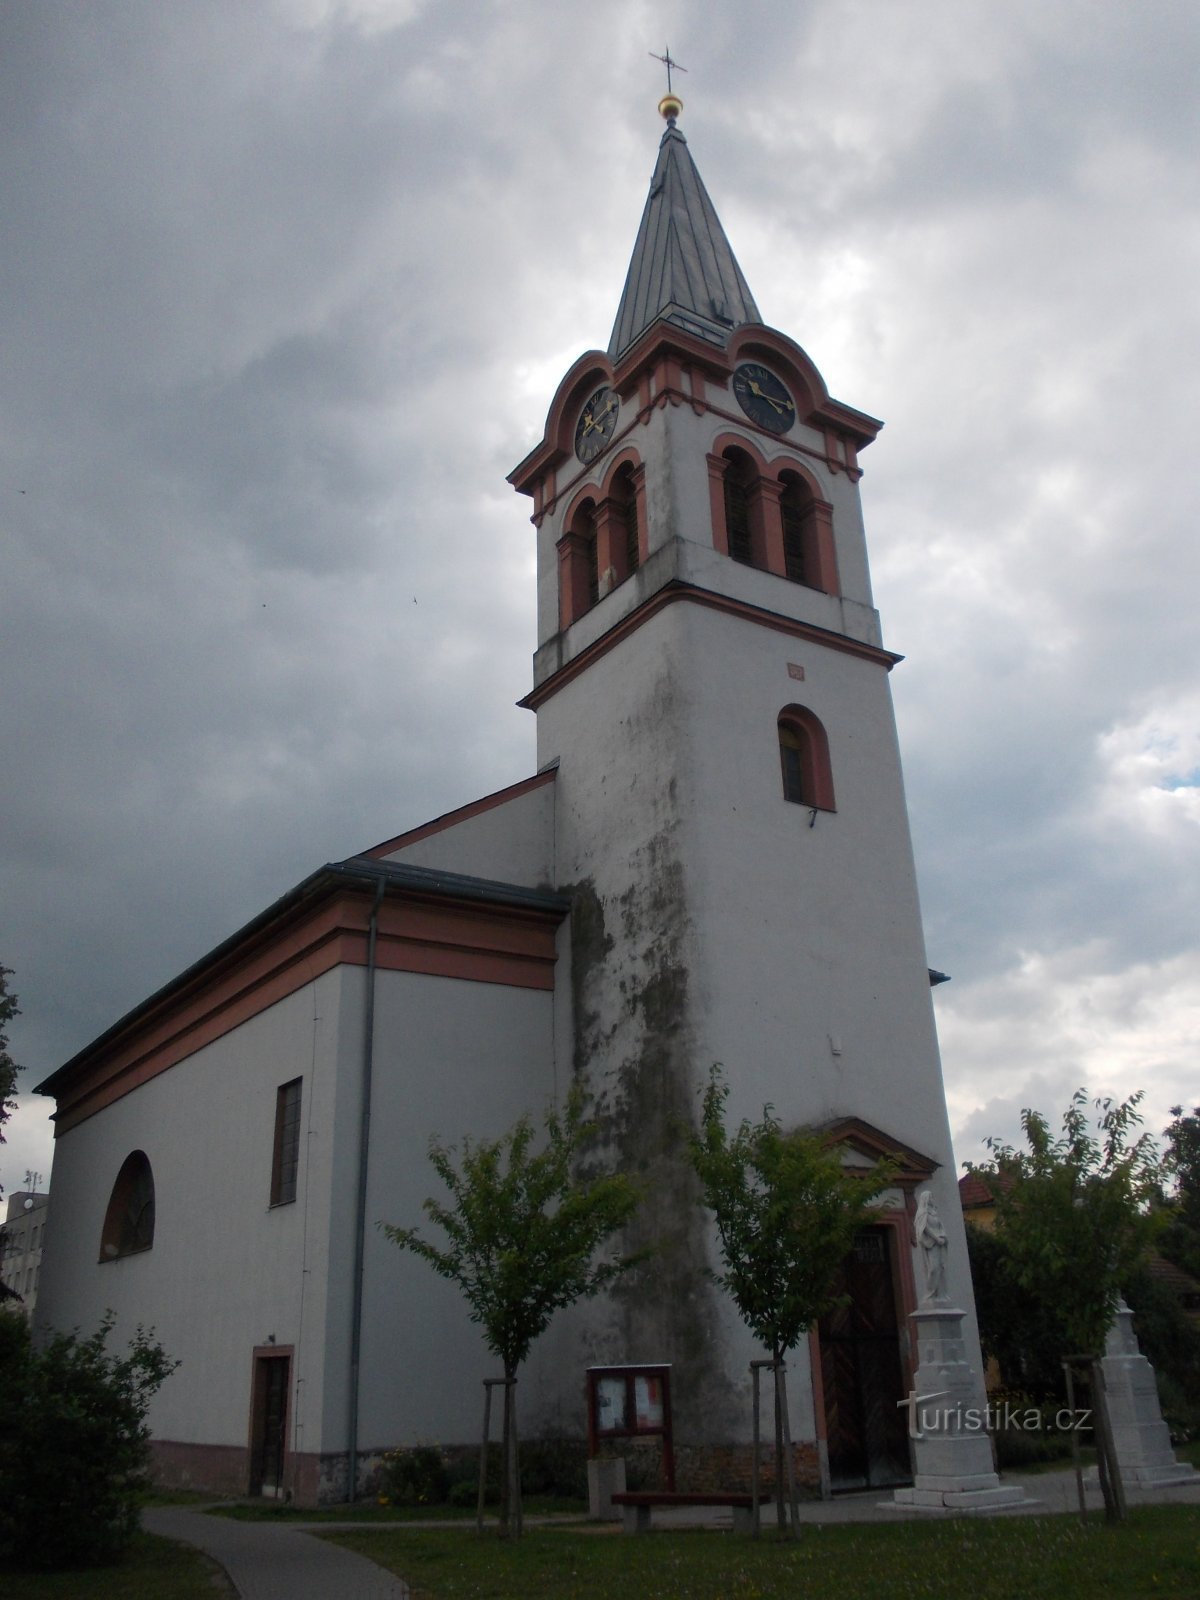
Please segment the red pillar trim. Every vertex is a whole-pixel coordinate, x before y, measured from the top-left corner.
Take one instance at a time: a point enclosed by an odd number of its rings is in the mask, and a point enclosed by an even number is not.
[[[839,447],[839,437],[829,428],[824,429],[825,437],[826,461],[831,471],[836,473],[841,470],[843,463]]]
[[[640,420],[644,426],[648,423],[653,396],[650,373],[643,370],[638,377],[638,399]]]
[[[587,538],[570,530],[560,538],[556,546],[559,557],[559,618],[560,630],[564,630],[589,609]]]
[[[813,535],[812,546],[815,586],[832,596],[840,595],[840,584],[837,566],[836,547],[832,523],[832,507],[827,501],[814,499],[812,510],[813,514]]]
[[[786,571],[781,504],[782,486],[778,481],[760,478],[754,500],[757,504],[761,523],[762,564],[768,572],[780,576],[786,576]]]
[[[725,507],[724,484],[725,475],[731,463],[722,455],[709,453],[706,458],[708,467],[711,517],[714,549],[724,555],[729,555],[728,534]]]
[[[814,1408],[814,1430],[815,1440],[818,1444],[827,1441],[828,1435],[823,1379],[823,1371],[819,1330],[815,1325],[809,1328],[808,1337],[810,1370]]]
[[[684,375],[686,380],[692,408],[696,415],[700,415],[706,410],[706,396],[705,377],[703,371],[689,365],[684,368]]]

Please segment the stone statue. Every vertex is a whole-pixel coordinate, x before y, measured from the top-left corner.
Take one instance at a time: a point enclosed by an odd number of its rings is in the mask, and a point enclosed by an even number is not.
[[[947,1236],[933,1200],[932,1192],[927,1189],[921,1193],[914,1222],[914,1241],[922,1250],[925,1282],[925,1302],[943,1302],[947,1300],[946,1283]]]

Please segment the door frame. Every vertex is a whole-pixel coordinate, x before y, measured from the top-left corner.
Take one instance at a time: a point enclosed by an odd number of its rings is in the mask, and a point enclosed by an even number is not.
[[[291,1454],[292,1364],[295,1348],[291,1345],[265,1344],[253,1348],[252,1355],[247,1468],[248,1492],[252,1497],[262,1495],[262,1483],[255,1483],[256,1463],[264,1444],[265,1428],[266,1379],[268,1363],[286,1361],[280,1470],[278,1490],[282,1499],[291,1483]]]

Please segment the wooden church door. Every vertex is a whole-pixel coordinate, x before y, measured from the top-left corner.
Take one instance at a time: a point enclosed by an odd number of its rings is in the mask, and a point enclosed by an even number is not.
[[[841,1269],[838,1291],[845,1301],[821,1321],[819,1329],[820,1360],[831,1488],[835,1493],[872,1488],[889,1488],[912,1481],[905,1412],[899,1404],[905,1396],[890,1229],[882,1225],[861,1228]]]

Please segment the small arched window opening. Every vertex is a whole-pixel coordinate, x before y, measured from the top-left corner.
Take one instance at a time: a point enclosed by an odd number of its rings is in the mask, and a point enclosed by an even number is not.
[[[746,453],[732,447],[723,453],[729,463],[723,479],[725,519],[729,555],[742,564],[754,566],[762,564],[756,560],[754,530],[754,499],[758,476],[753,461]]]
[[[835,811],[834,796],[827,735],[819,719],[805,707],[789,706],[780,713],[778,720],[778,738],[784,796],[785,800],[819,810]]]
[[[599,597],[600,580],[597,543],[597,523],[595,502],[589,497],[573,512],[568,526],[557,546],[559,561],[559,598],[560,626],[565,629],[595,605]]]
[[[591,502],[587,502],[581,512],[576,524],[576,531],[582,540],[586,574],[587,608],[593,607],[599,600],[599,571],[595,509]]]
[[[611,497],[615,522],[614,553],[619,560],[618,575],[620,581],[637,571],[640,563],[637,496],[632,464],[626,464],[620,468],[613,480]]]
[[[819,587],[816,578],[817,554],[814,543],[816,535],[814,499],[810,487],[795,473],[784,473],[781,479],[783,485],[780,501],[783,535],[785,572],[788,579],[811,587]]]
[[[127,1255],[150,1249],[153,1243],[155,1224],[155,1197],[153,1176],[149,1161],[144,1152],[136,1150],[125,1159],[113,1187],[104,1219],[99,1260],[103,1263]]]

